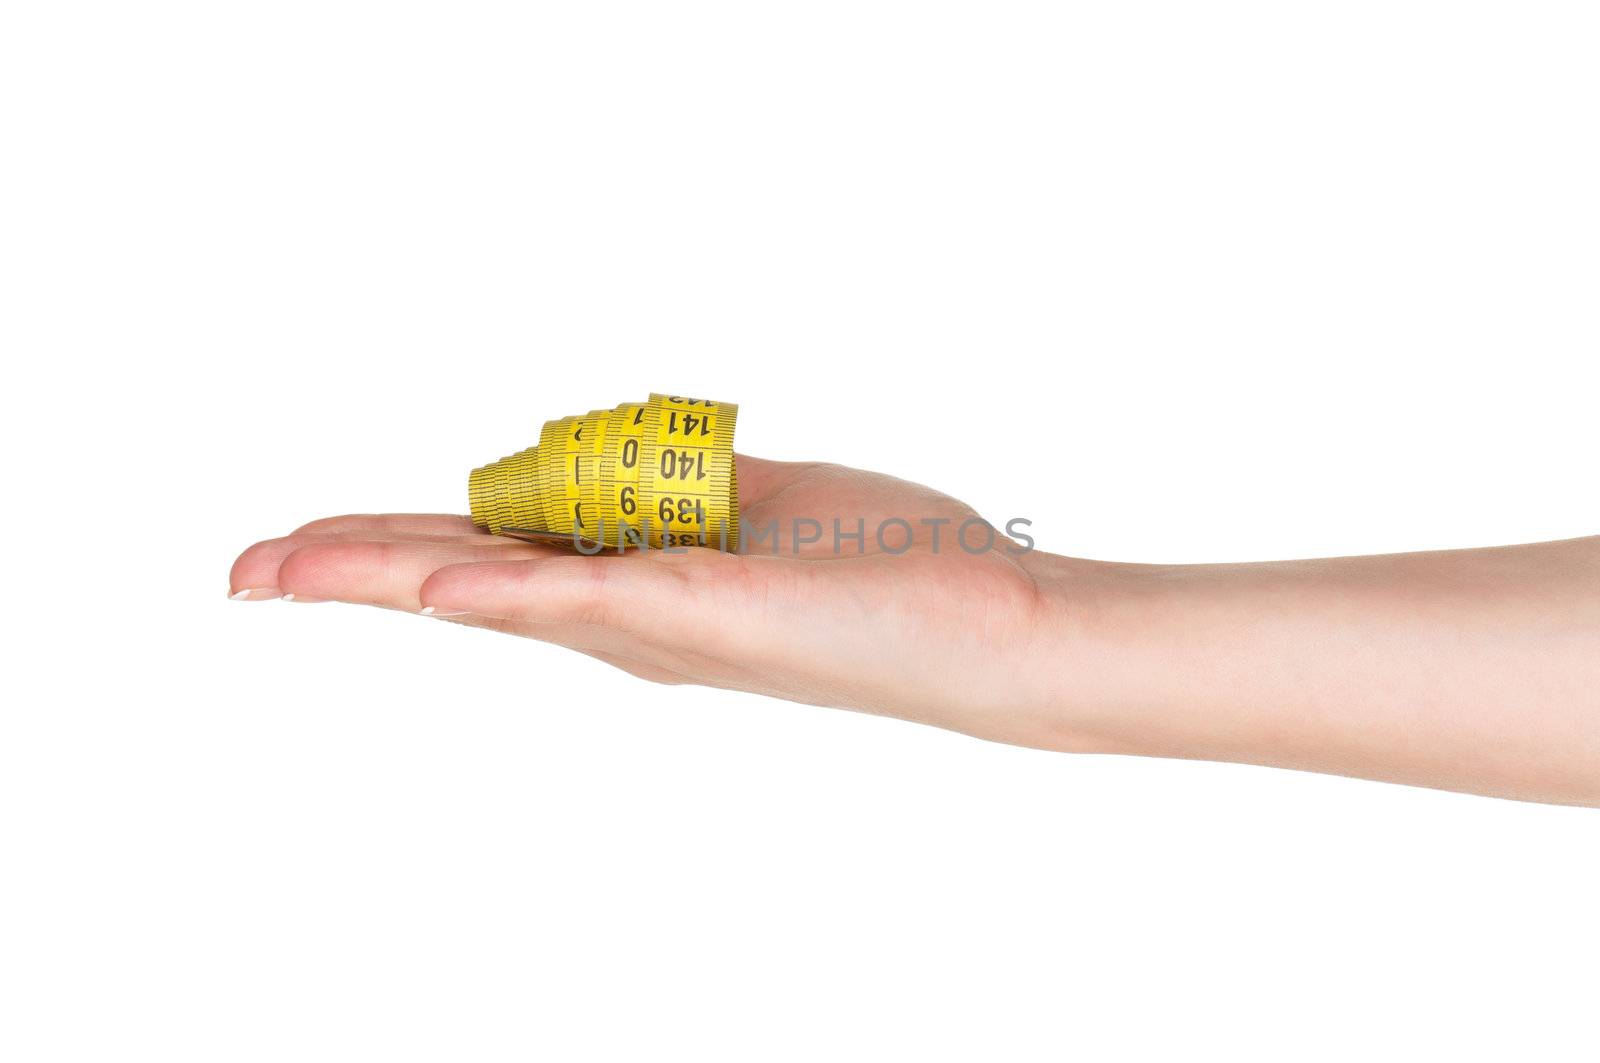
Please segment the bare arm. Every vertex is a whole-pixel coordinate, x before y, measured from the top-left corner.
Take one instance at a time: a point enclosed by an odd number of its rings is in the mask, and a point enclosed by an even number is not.
[[[360,515],[321,520],[245,550],[232,569],[229,594],[244,599],[334,600],[402,609],[567,646],[654,682],[705,684],[904,718],[1001,741],[1063,750],[1244,761],[1543,801],[1600,804],[1600,537],[1517,547],[1242,565],[1152,566],[1085,561],[1020,549],[1007,539],[976,555],[954,546],[953,530],[976,514],[958,501],[919,485],[834,465],[738,459],[745,517],[775,534],[742,556],[708,550],[585,557],[484,534],[462,516]],[[835,518],[867,535],[842,545],[793,534],[797,520],[830,529]],[[890,518],[904,521],[915,537],[902,549],[898,530],[886,550],[871,530]]]
[[[1260,763],[1543,801],[1600,804],[1600,536],[1527,546],[1258,564],[1199,566],[1106,565],[1040,557],[1041,570],[1073,631],[1067,658],[1076,738],[1082,747],[1130,753]]]

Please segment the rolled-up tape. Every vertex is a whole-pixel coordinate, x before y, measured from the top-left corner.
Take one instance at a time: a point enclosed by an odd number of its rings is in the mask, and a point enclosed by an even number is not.
[[[734,551],[738,546],[738,497],[733,441],[738,409],[736,404],[651,393],[648,401],[545,422],[537,445],[471,471],[468,497],[474,523],[496,534],[607,545],[701,546]]]

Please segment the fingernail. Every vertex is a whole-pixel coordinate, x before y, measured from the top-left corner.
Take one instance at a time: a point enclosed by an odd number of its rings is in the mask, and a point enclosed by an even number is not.
[[[441,618],[467,615],[467,611],[449,611],[441,612],[432,606],[426,606],[419,611],[421,615],[439,617]]]
[[[266,600],[279,596],[274,588],[246,588],[228,593],[230,600],[238,601],[253,600]]]
[[[324,599],[291,593],[287,593],[282,596],[282,600],[286,602],[293,602],[301,604],[317,604],[326,602],[328,599]]]

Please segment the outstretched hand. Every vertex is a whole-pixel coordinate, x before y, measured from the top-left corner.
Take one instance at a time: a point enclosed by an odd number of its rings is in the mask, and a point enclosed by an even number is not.
[[[348,602],[398,609],[564,645],[652,681],[716,686],[906,718],[1005,742],[1042,747],[1255,762],[1541,800],[1600,804],[1600,536],[1516,547],[1227,565],[1128,565],[1060,558],[996,536],[992,549],[969,553],[958,532],[976,513],[946,495],[895,478],[824,464],[738,458],[744,522],[759,531],[738,555],[702,548],[581,554],[486,534],[460,516],[403,515],[330,517],[250,548],[234,564],[229,592],[234,598]]]
[[[739,456],[737,468],[745,523],[774,534],[746,543],[743,555],[707,549],[606,551],[594,557],[490,535],[459,515],[355,515],[326,518],[248,548],[233,565],[229,592],[234,598],[345,602],[402,610],[563,645],[655,682],[703,684],[908,718],[1003,741],[1062,748],[1072,744],[1046,709],[1053,695],[1038,663],[1052,641],[1059,645],[1061,613],[1035,555],[997,534],[991,547],[974,525],[962,547],[957,529],[977,514],[954,498],[892,477],[827,464],[774,462]]]

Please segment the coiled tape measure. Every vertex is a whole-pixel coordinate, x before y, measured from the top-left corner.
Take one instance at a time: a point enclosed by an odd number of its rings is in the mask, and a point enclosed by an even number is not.
[[[473,522],[495,534],[585,548],[639,546],[662,547],[703,546],[732,551],[738,548],[738,493],[733,444],[738,405],[652,393],[647,401],[545,422],[537,445],[470,472],[469,497]]]

